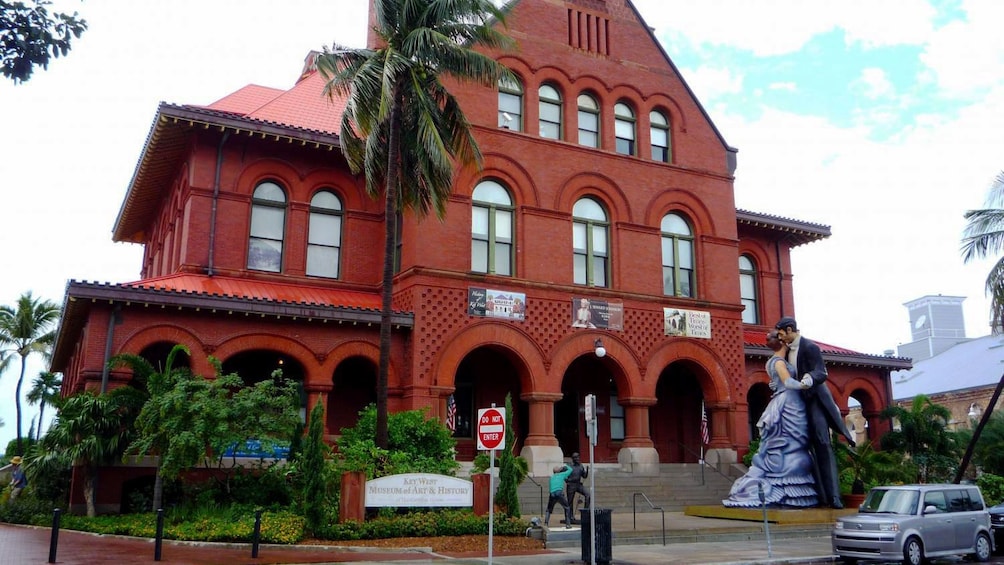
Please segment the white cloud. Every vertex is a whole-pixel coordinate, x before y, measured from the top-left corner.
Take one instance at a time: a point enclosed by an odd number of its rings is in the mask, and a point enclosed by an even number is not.
[[[859,78],[855,80],[853,86],[865,97],[871,99],[887,98],[895,95],[895,88],[884,70],[875,67],[864,68]]]

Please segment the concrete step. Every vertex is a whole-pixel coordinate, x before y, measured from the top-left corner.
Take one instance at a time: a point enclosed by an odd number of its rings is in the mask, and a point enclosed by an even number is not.
[[[661,464],[659,475],[643,476],[622,472],[618,466],[594,465],[594,476],[597,508],[610,508],[616,511],[652,511],[650,504],[668,511],[679,511],[688,506],[697,505],[720,504],[722,499],[727,497],[734,478],[724,476],[710,468],[705,469],[702,478],[700,465],[694,464]],[[519,486],[518,493],[521,503],[521,510],[524,515],[542,515],[548,499],[548,477],[530,477]],[[641,496],[634,493],[642,493],[648,500]]]

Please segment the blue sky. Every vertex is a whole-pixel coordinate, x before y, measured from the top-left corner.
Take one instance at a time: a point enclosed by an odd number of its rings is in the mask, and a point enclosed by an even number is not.
[[[965,210],[981,205],[990,182],[1004,164],[1004,42],[999,31],[1004,1],[846,0],[637,0],[636,5],[727,141],[739,149],[735,186],[737,207],[831,226],[833,237],[794,250],[796,313],[807,337],[877,355],[911,339],[905,302],[929,294],[963,296],[969,336],[988,333],[983,281],[990,263],[962,264],[959,248]],[[249,83],[287,89],[296,79],[307,51],[336,42],[360,46],[365,39],[366,0],[176,0],[152,3],[129,0],[57,0],[57,7],[81,12],[91,25],[69,54],[19,87],[0,81],[0,178],[5,185],[0,243],[7,257],[0,281],[0,303],[13,304],[23,291],[61,302],[68,279],[120,282],[138,279],[142,250],[139,246],[111,243],[112,226],[159,102],[207,104]],[[0,374],[0,446],[14,435],[13,400],[16,371]],[[42,367],[32,366],[26,379],[32,379]],[[30,407],[23,427],[38,409]]]

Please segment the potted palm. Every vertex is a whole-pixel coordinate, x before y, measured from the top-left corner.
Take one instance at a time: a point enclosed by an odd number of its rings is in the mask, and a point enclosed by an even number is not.
[[[868,489],[882,481],[889,473],[889,469],[895,465],[893,454],[874,449],[871,442],[867,441],[852,448],[845,444],[837,441],[834,445],[837,452],[840,469],[842,500],[846,508],[857,508],[863,503]]]

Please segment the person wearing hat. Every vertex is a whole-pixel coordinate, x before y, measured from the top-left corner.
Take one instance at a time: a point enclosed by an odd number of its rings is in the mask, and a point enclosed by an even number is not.
[[[571,474],[572,469],[564,464],[554,466],[552,475],[549,480],[549,498],[547,507],[544,518],[544,525],[548,527],[550,516],[556,503],[560,503],[565,511],[565,528],[571,528],[571,509],[564,493],[565,480]]]
[[[583,484],[583,479],[588,478],[589,469],[580,462],[580,453],[576,452],[572,454],[571,472],[566,481],[566,498],[569,502],[573,524],[580,523],[575,518],[574,510],[576,494],[581,494],[584,499],[582,508],[588,508],[590,503],[590,496],[589,492]]]
[[[821,503],[836,509],[844,508],[840,498],[839,479],[835,457],[831,443],[831,430],[843,435],[852,448],[856,446],[843,421],[831,392],[826,384],[827,374],[820,349],[816,343],[801,336],[796,320],[792,317],[784,316],[775,325],[779,338],[789,345],[788,360],[796,369],[795,376],[806,387],[802,392],[807,414],[810,442],[814,456],[819,483],[818,492]]]
[[[22,456],[15,456],[10,460],[13,467],[12,478],[10,483],[11,487],[10,502],[14,502],[21,492],[27,485],[27,478],[21,466],[22,462]]]

